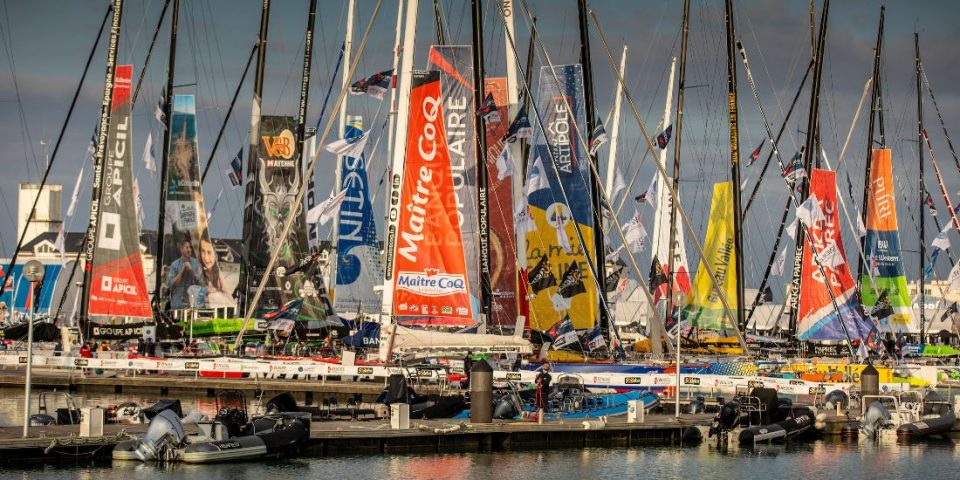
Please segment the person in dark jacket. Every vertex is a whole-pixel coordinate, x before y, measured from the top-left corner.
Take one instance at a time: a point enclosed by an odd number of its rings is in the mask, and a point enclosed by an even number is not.
[[[549,372],[549,364],[545,361],[542,365],[541,369],[536,378],[536,390],[537,388],[536,396],[538,407],[546,411],[547,409],[547,397],[550,391],[550,384],[552,380],[552,376]]]

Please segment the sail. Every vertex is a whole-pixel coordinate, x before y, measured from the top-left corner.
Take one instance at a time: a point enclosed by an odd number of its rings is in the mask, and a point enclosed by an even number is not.
[[[162,276],[171,308],[175,310],[196,307],[228,307],[237,305],[232,295],[236,287],[235,281],[228,283],[220,267],[217,254],[211,240],[201,187],[201,179],[198,150],[197,133],[196,99],[194,95],[173,95],[170,123],[170,139],[167,175],[163,183],[166,197],[165,232],[162,242],[166,263]]]
[[[88,285],[89,297],[88,314],[94,316],[153,318],[145,279],[140,244],[140,235],[133,191],[131,109],[131,80],[133,67],[129,65],[117,65],[114,77],[114,85],[111,102],[111,113],[105,149],[99,207],[97,212],[96,239],[93,249],[93,261],[86,267],[91,269],[91,279]]]
[[[414,71],[410,96],[410,111],[405,166],[399,201],[399,218],[395,249],[392,253],[394,298],[392,315],[404,317],[432,317],[438,323],[449,325],[473,325],[462,237],[459,227],[453,176],[446,141],[444,114],[439,72]]]
[[[472,299],[480,299],[480,279],[477,194],[476,173],[476,117],[474,113],[474,97],[472,55],[472,47],[467,45],[454,46],[431,46],[428,58],[430,69],[439,71],[444,128],[449,155],[453,182],[453,191],[457,212],[457,221],[461,234],[469,282],[470,295]]]
[[[279,249],[279,253],[276,269],[267,281],[259,303],[254,310],[261,314],[266,310],[273,311],[301,302],[297,319],[301,321],[320,321],[326,319],[329,309],[322,282],[315,267],[306,268],[301,264],[309,255],[306,235],[305,214],[302,204],[296,204],[296,194],[301,182],[301,175],[295,118],[288,116],[263,116],[261,120],[256,164],[252,170],[251,182],[255,182],[250,200],[252,214],[245,228],[244,244],[249,249],[246,282],[246,297],[252,299],[273,253]],[[293,214],[295,220],[287,236],[281,238],[284,223]],[[297,268],[296,272],[289,275],[285,272]]]
[[[530,305],[530,329],[546,330],[569,315],[576,329],[592,328],[597,322],[598,292],[588,260],[576,232],[578,226],[591,259],[595,259],[593,215],[591,205],[591,196],[589,159],[576,131],[585,132],[585,114],[582,69],[580,65],[553,66],[560,83],[559,87],[549,67],[541,67],[538,101],[545,131],[540,128],[540,121],[535,126],[528,162],[528,190],[535,189],[530,185],[542,185],[546,187],[527,192],[530,213],[537,230],[527,233],[527,264],[533,267],[546,255],[549,271],[559,278],[577,264],[577,274],[585,287],[581,293],[568,296],[559,293],[560,285],[549,287],[534,293]]]
[[[653,238],[652,258],[660,262],[663,266],[664,272],[667,268],[670,248],[670,219],[673,197],[667,185],[672,182],[672,178],[660,175],[657,181],[661,184],[657,190],[656,208],[653,227],[654,231]],[[678,298],[676,304],[684,304],[691,288],[689,272],[685,247],[685,237],[682,228],[676,228],[674,254],[673,294]]]
[[[836,173],[829,170],[813,169],[810,178],[810,195],[816,197],[824,218],[808,228],[807,242],[803,250],[797,332],[799,340],[845,340],[844,327],[848,330],[851,339],[866,339],[873,327],[870,322],[857,312],[857,298],[855,292],[855,284],[845,257],[845,252],[840,232],[839,207],[837,202]],[[816,248],[826,279],[814,262],[812,248]],[[843,326],[839,321],[836,308],[831,300],[831,292],[843,317]],[[831,255],[839,255],[841,259],[830,261]]]
[[[337,255],[334,304],[334,310],[343,313],[375,313],[379,311],[380,297],[373,287],[380,284],[383,272],[369,187],[365,154],[358,157],[344,156],[340,158],[341,166],[341,184],[338,191],[347,191],[339,208],[338,223],[335,228],[337,235]],[[359,134],[363,126],[361,117],[352,117],[345,130],[345,138]]]
[[[517,287],[516,249],[513,216],[511,177],[507,176],[500,178],[497,160],[506,147],[503,139],[509,127],[510,120],[507,105],[506,78],[500,78],[486,78],[484,82],[484,91],[492,94],[501,118],[500,122],[487,122],[485,129],[487,153],[489,215],[490,277],[492,296],[491,318],[488,319],[489,325],[515,327],[518,312],[516,291]],[[515,176],[521,173],[513,172]],[[507,159],[512,163],[513,159]]]
[[[714,183],[713,195],[708,226],[703,248],[705,255],[696,273],[692,292],[683,312],[682,319],[702,328],[721,330],[732,328],[732,319],[727,318],[723,303],[716,292],[710,275],[704,265],[707,261],[719,283],[730,308],[735,312],[737,307],[735,263],[734,222],[732,182]]]
[[[891,149],[873,149],[871,159],[872,165],[867,207],[865,255],[874,278],[873,284],[865,278],[862,282],[862,294],[864,307],[869,308],[876,306],[878,297],[885,291],[893,310],[893,314],[879,320],[879,329],[884,332],[898,332],[919,331],[919,325],[911,325],[914,321],[901,254],[892,168]]]

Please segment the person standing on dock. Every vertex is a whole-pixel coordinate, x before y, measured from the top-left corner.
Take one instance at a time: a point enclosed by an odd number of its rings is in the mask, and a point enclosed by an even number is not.
[[[470,376],[473,365],[472,350],[468,350],[468,351],[463,361],[464,366],[463,367],[464,371],[465,379],[463,383],[465,389],[468,389],[470,386]]]
[[[550,385],[552,378],[551,374],[549,372],[549,364],[545,361],[542,365],[541,369],[536,378],[536,396],[538,407],[544,411],[547,411],[547,397],[550,391]]]

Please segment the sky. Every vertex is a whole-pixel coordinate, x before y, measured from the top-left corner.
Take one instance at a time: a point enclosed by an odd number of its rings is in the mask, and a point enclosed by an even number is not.
[[[15,222],[18,182],[38,182],[61,129],[108,4],[105,0],[0,1],[0,169],[0,235],[0,255],[9,256],[16,245]],[[949,133],[960,136],[960,64],[955,46],[960,38],[960,4],[950,1],[895,1],[887,2],[882,79],[887,145],[893,149],[901,239],[908,278],[916,278],[918,269],[919,178],[913,32],[919,32],[924,65]],[[713,183],[730,179],[726,102],[727,84],[723,1],[693,0],[691,11],[681,175],[681,199],[702,242]],[[192,0],[181,6],[174,81],[177,93],[197,95],[200,158],[206,162],[259,29],[260,0]],[[601,29],[590,28],[597,111],[606,119],[614,100],[615,78],[601,39],[601,32],[618,60],[622,46],[629,46],[626,83],[647,130],[654,136],[660,127],[671,56],[679,56],[682,1],[593,0],[589,5],[597,14]],[[738,0],[734,2],[737,36],[747,49],[762,105],[774,129],[778,128],[811,56],[809,1]],[[831,4],[821,96],[821,137],[828,160],[836,162],[853,121],[864,83],[871,73],[880,2],[851,0]],[[296,115],[308,0],[273,0],[268,33],[263,114]],[[231,188],[224,172],[230,160],[248,140],[253,72],[245,80],[204,188],[208,208],[221,197],[210,224],[215,237],[240,238],[243,192]],[[86,147],[97,120],[103,82],[107,35],[98,46],[52,168],[49,182],[64,184],[64,211],[80,168],[90,173]],[[536,16],[540,42],[554,65],[580,61],[576,0],[515,0],[516,47],[525,69],[531,28],[527,13]],[[152,112],[166,79],[169,44],[169,14],[161,27],[134,111],[134,158],[147,214],[144,228],[156,229],[159,184],[139,160],[148,132],[152,132],[158,156],[161,133]],[[333,80],[335,98],[342,79],[332,77],[346,25],[346,1],[319,0],[308,123],[316,126],[323,97]],[[747,215],[745,234],[748,284],[755,288],[770,252],[786,193],[774,164],[764,178],[758,199]],[[353,80],[390,68],[398,1],[384,0],[374,19],[375,0],[358,0],[354,28],[355,55],[364,31],[372,28]],[[164,0],[127,1],[124,10],[118,62],[134,64],[134,79],[140,75]],[[620,219],[625,223],[637,207],[649,221],[650,209],[629,199],[645,190],[654,172],[653,162],[644,158],[639,129],[628,105],[624,105],[618,166],[627,179],[637,176]],[[483,0],[486,74],[502,76],[514,53],[505,40],[497,1]],[[741,157],[745,158],[764,139],[764,129],[742,65],[738,60]],[[924,94],[925,122],[953,201],[959,198],[960,166],[951,155],[928,96]],[[866,112],[854,126],[839,175],[850,177],[859,203],[866,149]],[[471,43],[469,1],[439,0],[448,45]],[[785,157],[791,156],[803,141],[811,95],[805,87],[780,147]],[[431,0],[421,0],[415,52],[415,65],[425,68],[427,48],[437,40]],[[364,117],[366,128],[381,128],[388,107],[370,98],[350,96],[348,113]],[[317,195],[324,199],[333,188],[334,157],[322,155],[316,172]],[[90,194],[88,181],[83,181],[77,213],[66,222],[68,231],[83,231]],[[386,138],[371,157],[371,182],[375,187],[385,164]],[[928,162],[925,182],[946,221],[945,208]],[[539,43],[535,46],[533,91],[539,81],[539,66],[549,63]],[[762,165],[743,167],[741,176],[752,190]],[[854,258],[853,234],[844,232],[849,258]],[[937,231],[929,224],[925,235],[929,245]],[[950,267],[941,261],[938,273],[943,278]],[[601,166],[607,163],[606,146],[600,151]],[[322,127],[333,113],[327,108]]]

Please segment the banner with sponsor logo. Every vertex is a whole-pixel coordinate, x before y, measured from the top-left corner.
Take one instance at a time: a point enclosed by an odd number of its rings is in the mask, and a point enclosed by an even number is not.
[[[167,177],[163,183],[166,200],[165,231],[163,242],[165,264],[162,273],[165,296],[169,301],[170,308],[174,310],[205,306],[214,307],[236,306],[232,295],[236,287],[235,277],[224,275],[210,235],[202,191],[197,138],[196,100],[194,95],[174,95],[172,103]]]
[[[862,280],[862,300],[865,308],[871,308],[876,306],[878,298],[886,291],[886,296],[893,310],[893,314],[879,320],[879,330],[886,332],[918,332],[921,326],[915,324],[901,255],[895,197],[895,189],[892,173],[891,149],[873,149],[871,163],[872,161],[870,184],[868,195],[866,228],[867,232],[864,252],[873,276],[873,283],[867,277]]]
[[[708,262],[731,309],[736,312],[737,305],[735,263],[736,254],[734,242],[733,182],[721,182],[714,185],[709,221],[703,247],[706,258],[701,259],[701,264],[696,273],[691,295],[682,313],[682,319],[697,327],[720,330],[732,329],[734,320],[727,317],[721,300],[714,287],[713,280],[703,264]]]
[[[798,318],[797,335],[800,340],[845,340],[844,325],[848,331],[851,339],[865,339],[873,328],[871,322],[860,315],[857,310],[855,284],[846,261],[842,239],[840,234],[839,207],[837,202],[836,175],[834,171],[815,169],[810,174],[810,194],[817,199],[824,218],[808,227],[807,243],[803,251]],[[823,252],[834,246],[845,260],[834,267],[825,262]],[[824,275],[814,260],[811,248],[815,248],[822,263]],[[845,324],[841,325],[831,298],[831,292]]]
[[[96,232],[92,263],[86,268],[91,268],[91,280],[88,286],[89,298],[89,316],[153,318],[145,279],[140,244],[140,236],[133,190],[132,149],[131,82],[133,66],[129,65],[118,65],[115,71],[110,120],[105,148]]]
[[[656,208],[653,227],[652,252],[652,258],[657,260],[661,263],[664,273],[669,268],[670,246],[670,219],[673,206],[673,198],[667,184],[672,182],[672,178],[659,176],[657,180],[660,184],[656,194]],[[683,229],[679,227],[679,222],[675,222],[674,247],[674,268],[672,293],[675,297],[675,305],[685,304],[690,291],[691,286],[685,246],[685,235]]]
[[[485,78],[484,91],[492,95],[501,119],[499,122],[487,122],[485,129],[487,153],[486,158],[488,177],[490,271],[490,278],[492,294],[492,306],[488,325],[514,327],[518,312],[516,291],[517,287],[517,273],[516,248],[513,217],[512,180],[509,176],[500,178],[496,161],[507,144],[502,141],[509,127],[509,121],[506,78]]]
[[[400,199],[398,230],[394,255],[393,283],[394,291],[393,315],[404,317],[434,317],[438,323],[450,325],[472,325],[473,321],[461,231],[458,225],[458,213],[444,124],[439,71],[426,72],[414,72],[410,98],[410,111],[405,169]]]
[[[322,281],[315,266],[303,267],[289,276],[286,271],[295,269],[309,256],[304,208],[294,200],[301,182],[300,154],[296,137],[296,119],[289,116],[263,116],[261,120],[256,163],[249,168],[248,179],[255,185],[248,190],[249,214],[244,225],[244,246],[249,249],[244,289],[247,297],[252,299],[273,253],[280,252],[275,270],[268,280],[256,310],[258,317],[262,312],[277,310],[291,302],[302,301],[297,319],[301,321],[325,320],[330,310]],[[280,237],[286,220],[294,215],[294,222],[287,236]]]
[[[443,125],[446,139],[453,185],[452,193],[457,212],[457,223],[461,232],[470,296],[475,302],[480,296],[480,255],[477,224],[478,220],[476,170],[476,150],[477,146],[474,107],[474,96],[472,54],[472,47],[468,45],[434,46],[430,48],[428,59],[430,69],[439,71]]]
[[[341,185],[339,190],[346,193],[339,208],[338,223],[336,227],[337,237],[337,247],[336,274],[334,292],[334,311],[346,313],[374,313],[380,310],[380,297],[373,287],[382,283],[383,270],[368,180],[366,160],[365,154],[358,157],[340,156],[341,168]],[[352,117],[345,129],[345,137],[358,134],[362,131],[363,126],[361,117]]]
[[[569,314],[575,329],[591,328],[597,323],[598,293],[587,258],[576,232],[578,227],[591,259],[595,258],[594,245],[594,229],[591,198],[589,159],[577,133],[586,131],[582,69],[580,65],[553,66],[561,84],[559,88],[550,67],[541,67],[538,97],[545,132],[536,121],[529,157],[527,158],[528,172],[536,170],[533,166],[541,165],[549,187],[529,192],[529,209],[537,230],[527,233],[527,256],[529,265],[535,265],[546,254],[550,271],[559,276],[568,271],[572,263],[577,263],[586,292],[557,303],[557,287],[547,288],[536,293],[530,303],[530,329],[546,330]],[[570,248],[569,253],[559,241],[562,234]]]

